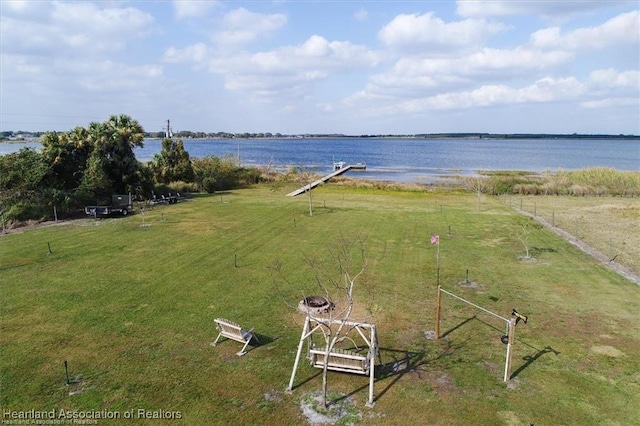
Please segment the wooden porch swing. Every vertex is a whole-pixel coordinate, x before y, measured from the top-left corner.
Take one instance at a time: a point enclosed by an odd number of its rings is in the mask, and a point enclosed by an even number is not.
[[[373,407],[373,386],[375,374],[375,359],[378,354],[378,345],[375,325],[362,322],[345,321],[338,319],[316,318],[307,314],[299,343],[292,373],[287,391],[292,391],[296,373],[304,343],[307,342],[307,357],[313,367],[323,369],[326,361],[327,370],[364,375],[369,375],[369,391],[367,407]],[[328,327],[339,326],[343,324],[347,329],[347,333],[336,342],[339,344],[347,340],[353,343],[353,348],[332,347],[327,355],[326,347],[316,346],[313,340],[313,334],[321,334],[321,327]],[[348,334],[353,331],[364,341],[364,345],[360,348]]]

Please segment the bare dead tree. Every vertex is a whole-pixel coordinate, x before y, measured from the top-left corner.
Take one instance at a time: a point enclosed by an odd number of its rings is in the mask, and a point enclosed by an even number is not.
[[[478,204],[478,211],[482,210],[481,209],[481,195],[485,189],[485,183],[483,179],[479,176],[473,180],[472,187],[472,191],[473,189],[476,193]]]
[[[353,276],[348,269],[344,271],[344,281],[342,286],[338,286],[344,293],[346,301],[346,305],[342,311],[334,318],[333,318],[333,310],[329,310],[329,321],[325,321],[321,329],[325,343],[325,350],[323,364],[321,405],[326,408],[328,387],[327,378],[329,355],[335,347],[337,343],[345,339],[348,332],[346,324],[350,319],[354,305],[353,292],[356,281],[364,272],[367,264],[363,263],[361,269]],[[335,331],[332,329],[333,319],[338,319],[338,326]]]
[[[317,329],[324,342],[324,355],[322,373],[322,390],[320,403],[322,407],[327,408],[328,381],[327,377],[330,354],[339,343],[346,340],[351,340],[348,334],[355,327],[350,319],[354,309],[354,291],[357,281],[362,278],[367,268],[367,260],[365,256],[365,239],[360,236],[349,238],[341,235],[334,245],[328,248],[329,255],[326,260],[322,260],[315,256],[305,256],[304,261],[314,272],[314,278],[316,287],[334,307],[321,315],[312,315],[310,310],[306,311],[307,321],[311,319],[318,325]],[[288,282],[282,273],[281,265],[277,261],[271,269]],[[339,298],[343,301],[334,304]]]
[[[532,224],[530,220],[525,220],[527,221],[522,222],[515,236],[521,242],[524,247],[525,253],[524,259],[531,259],[529,248],[529,238],[533,228]]]

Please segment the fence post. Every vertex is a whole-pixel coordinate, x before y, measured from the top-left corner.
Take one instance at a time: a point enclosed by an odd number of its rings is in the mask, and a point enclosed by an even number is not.
[[[439,340],[440,336],[440,329],[441,307],[441,286],[438,286],[437,290],[438,290],[437,294],[436,315],[435,336],[435,341]]]
[[[515,339],[515,330],[516,318],[512,318],[509,322],[508,327],[508,339],[506,359],[505,363],[504,382],[509,382],[510,378],[511,364],[512,362],[513,346]]]

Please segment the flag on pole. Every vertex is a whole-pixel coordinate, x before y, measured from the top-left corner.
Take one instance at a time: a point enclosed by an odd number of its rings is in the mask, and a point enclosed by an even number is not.
[[[439,236],[437,235],[432,235],[431,238],[431,244],[439,244]]]

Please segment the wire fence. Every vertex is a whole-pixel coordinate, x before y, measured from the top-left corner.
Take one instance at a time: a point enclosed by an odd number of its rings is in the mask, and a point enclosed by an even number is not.
[[[505,196],[505,202],[513,208],[536,219],[569,240],[586,246],[610,262],[615,262],[629,269],[636,275],[640,274],[640,199],[634,198],[609,197],[603,198],[591,197],[587,198],[575,197],[539,196],[535,197]]]

